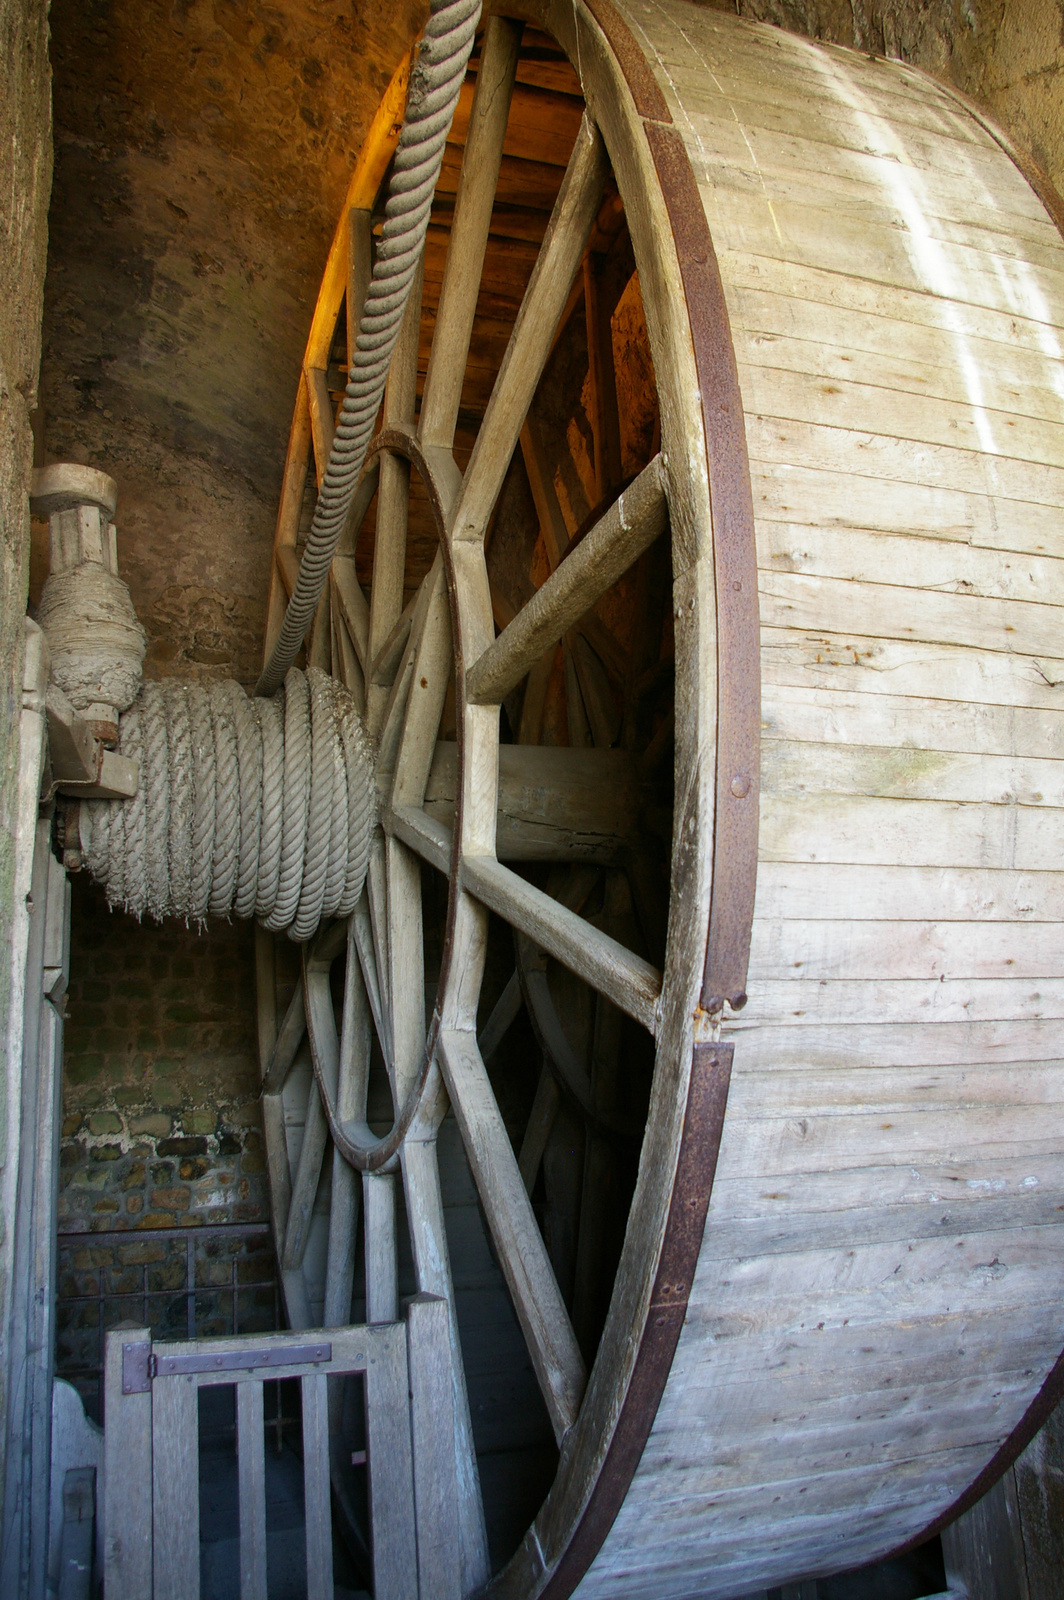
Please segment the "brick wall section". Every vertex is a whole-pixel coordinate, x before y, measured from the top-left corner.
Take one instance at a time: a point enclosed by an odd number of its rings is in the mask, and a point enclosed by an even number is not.
[[[159,926],[110,911],[101,891],[80,875],[73,880],[71,971],[65,1041],[59,1215],[61,1232],[186,1226],[263,1220],[268,1216],[254,1017],[253,933],[249,925],[213,922],[205,934],[176,923]]]

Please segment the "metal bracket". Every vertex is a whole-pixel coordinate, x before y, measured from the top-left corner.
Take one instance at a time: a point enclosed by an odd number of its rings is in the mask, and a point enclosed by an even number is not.
[[[212,1353],[205,1349],[187,1353],[167,1355],[153,1355],[151,1359],[151,1377],[162,1377],[213,1372],[242,1371],[257,1368],[285,1367],[326,1362],[332,1359],[332,1343],[323,1342],[295,1345],[284,1344],[247,1350]]]
[[[149,1341],[122,1344],[122,1393],[126,1395],[149,1392],[151,1387],[151,1346]]]

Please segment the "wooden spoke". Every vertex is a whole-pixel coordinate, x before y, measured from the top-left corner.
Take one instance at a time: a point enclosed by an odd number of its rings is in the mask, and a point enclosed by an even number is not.
[[[515,971],[505,986],[478,1038],[478,1047],[485,1065],[489,1064],[500,1044],[520,1012],[522,1000],[519,974]]]
[[[465,857],[460,870],[463,887],[516,928],[527,934],[535,943],[654,1034],[657,1028],[657,1005],[661,991],[661,975],[654,967],[498,862],[487,858]]]
[[[302,1144],[287,1218],[282,1266],[287,1272],[301,1268],[306,1248],[311,1214],[319,1182],[327,1135],[327,1120],[320,1093],[314,1084],[308,1097]]]
[[[665,529],[667,509],[659,455],[649,465],[543,584],[539,591],[468,672],[466,688],[470,699],[481,704],[496,703],[525,676],[546,650],[603,595]]]
[[[586,1381],[584,1365],[524,1184],[476,1042],[468,1032],[443,1029],[439,1039],[446,1081],[497,1251],[558,1441],[574,1422]]]
[[[652,965],[489,856],[464,856],[460,868],[462,886],[479,901],[522,932],[651,1032],[657,1032],[657,1006],[661,991],[661,975]],[[414,851],[444,874],[450,870],[452,832],[421,809],[403,806],[392,808],[387,817],[388,828]]]
[[[368,652],[369,615],[366,601],[355,574],[354,559],[347,556],[339,555],[334,558],[331,574],[331,581],[341,616],[345,624],[361,670],[366,671]]]
[[[595,124],[586,115],[580,128],[562,187],[474,447],[455,517],[454,537],[459,540],[482,539],[544,366],[601,199],[607,168],[604,148]]]
[[[502,17],[492,17],[486,26],[463,161],[420,418],[420,434],[425,443],[450,447],[454,436],[489,231],[516,68],[520,26]]]

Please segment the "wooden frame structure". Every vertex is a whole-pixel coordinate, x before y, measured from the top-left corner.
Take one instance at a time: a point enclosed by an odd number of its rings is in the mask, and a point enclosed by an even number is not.
[[[722,1597],[886,1553],[954,1512],[968,1486],[1019,1450],[1064,1338],[1059,1308],[1060,1138],[1041,1135],[1038,1107],[1060,1105],[1056,843],[1060,741],[1056,630],[1061,555],[1054,521],[1064,483],[1064,248],[1039,199],[983,124],[921,75],[683,5],[526,3],[491,16],[461,117],[461,165],[435,304],[412,300],[358,509],[307,645],[359,697],[378,747],[382,812],[364,901],[345,935],[322,934],[280,1030],[273,1015],[272,952],[262,935],[263,1055],[275,1222],[294,1323],[343,1317],[353,1269],[354,1170],[363,1172],[367,1299],[394,1316],[395,1167],[400,1167],[418,1286],[454,1304],[432,1143],[451,1106],[561,1452],[555,1482],[525,1540],[485,1591],[496,1596],[683,1595],[693,1569]],[[590,744],[611,744],[609,704],[579,677],[578,626],[610,653],[596,605],[668,525],[675,666],[669,927],[657,964],[587,919],[576,878],[552,894],[498,859],[501,705],[517,743],[532,742],[559,660]],[[536,951],[580,979],[654,1039],[656,1066],[624,1249],[590,1374],[529,1197],[543,1149],[536,1127],[559,1095],[549,1076],[515,1152],[484,1065],[523,998],[537,1028]],[[329,442],[326,371],[343,289],[356,307],[369,270],[376,188],[396,136],[404,63],[371,130],[331,254],[301,381],[275,547],[268,650],[294,576],[305,471]],[[562,80],[579,90],[579,126],[559,114],[568,162],[501,358],[478,379],[473,354],[488,322],[492,238],[520,117]],[[617,497],[616,407],[588,246],[620,212],[631,239],[660,404],[660,447]],[[568,527],[530,408],[559,333],[584,297],[596,489],[614,491],[589,528]],[[489,570],[493,518],[512,460],[523,458],[547,564],[535,593],[515,606]],[[464,1593],[489,1579],[458,1325],[450,1333]],[[518,932],[518,970],[489,1019],[477,1018],[490,911]],[[448,878],[446,935],[434,1006],[425,1008],[422,862]],[[315,1194],[331,1134],[332,1209],[317,1301],[304,1266]],[[441,724],[453,694],[457,770],[452,821],[427,804]],[[305,1027],[313,1056],[299,1154],[284,1141],[286,1083]],[[396,1117],[389,1132],[367,1126],[366,1089],[373,1038],[389,1074]],[[369,599],[358,582],[358,522],[376,500]],[[437,549],[408,584],[414,506]],[[328,1001],[328,969],[342,947],[348,976],[340,1029]],[[464,395],[483,393],[475,426],[461,435]]]

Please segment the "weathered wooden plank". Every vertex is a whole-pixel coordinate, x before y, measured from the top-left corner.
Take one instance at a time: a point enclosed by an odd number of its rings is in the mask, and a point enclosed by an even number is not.
[[[992,979],[1057,978],[1062,958],[1055,923],[953,922],[932,920],[798,919],[758,916],[754,923],[750,970],[751,983],[778,981],[786,974],[818,983],[828,979]]]
[[[1064,597],[1064,562],[1051,557],[975,548],[956,541],[943,541],[916,536],[903,541],[878,531],[831,529],[778,521],[759,522],[757,529],[759,565],[772,572],[801,573],[863,583],[899,585],[924,590],[986,598],[1000,598],[1057,609]]]
[[[458,1527],[457,1484],[453,1444],[454,1426],[447,1307],[441,1299],[420,1294],[411,1301],[407,1311],[407,1336],[409,1371],[414,1503],[418,1561],[418,1600],[461,1600],[461,1581],[457,1531]]]
[[[157,1377],[152,1384],[151,1413],[152,1441],[152,1496],[156,1513],[153,1519],[153,1600],[198,1600],[200,1587],[198,1392],[195,1378],[185,1376]]]
[[[744,1064],[752,1069],[797,1066],[843,1067],[935,1064],[927,1059],[933,1054],[936,1062],[950,1064],[967,1063],[1056,1061],[1060,1055],[1060,1028],[1056,1019],[1021,1022],[939,1023],[930,1037],[924,1024],[901,1024],[881,1026],[871,1019],[844,1026],[808,1024],[803,1027],[770,1027],[731,1018],[724,1023],[725,1035],[738,1041]]]
[[[468,346],[472,332],[498,175],[506,136],[517,61],[519,28],[503,18],[493,17],[486,27],[475,88],[466,117],[465,149],[422,404],[420,431],[425,442],[450,448],[460,405]]]
[[[752,463],[754,501],[759,523],[778,521],[796,525],[871,531],[970,543],[975,548],[1056,555],[1061,547],[1052,507],[1029,501],[1007,500],[987,493],[906,483],[902,492],[874,477],[787,463]]]
[[[292,1187],[292,1196],[285,1225],[282,1266],[285,1271],[295,1271],[301,1267],[306,1249],[328,1133],[328,1124],[316,1082],[311,1081],[306,1107],[306,1118],[296,1174]]]
[[[813,690],[800,686],[774,684],[764,689],[762,706],[764,737],[773,740],[792,740],[815,744],[854,744],[891,747],[900,750],[984,754],[1008,751],[1012,756],[1053,762],[1064,759],[1064,696],[1059,710],[1029,706],[1002,707],[969,701],[948,701],[911,695],[871,694],[827,686]]]
[[[1010,419],[1026,419],[1058,426],[1064,416],[1064,400],[1055,381],[1055,362],[1022,347],[966,336],[961,340],[948,330],[896,322],[884,317],[792,300],[779,294],[745,288],[733,291],[737,355],[743,366],[786,371],[818,379],[821,383],[852,382],[880,387],[893,395],[905,393],[934,398],[949,405],[985,408],[999,429],[1007,428]],[[1026,453],[1012,448],[1012,430],[1003,434],[1009,455]]]
[[[1064,433],[1059,419],[1049,421],[991,409],[977,388],[960,400],[950,400],[906,387],[895,388],[875,380],[884,375],[869,371],[871,358],[864,359],[859,373],[852,362],[849,376],[823,377],[803,370],[748,361],[745,348],[740,351],[739,376],[745,407],[761,415],[888,435],[921,444],[936,444],[1059,469],[1064,456]]]
[[[824,793],[1017,806],[1058,810],[1064,802],[1064,770],[1060,761],[890,747],[878,744],[848,746],[770,738],[762,746],[762,789],[777,796]]]
[[[894,639],[967,646],[1052,658],[1060,643],[1053,625],[1055,608],[1024,602],[905,588],[901,585],[851,583],[843,579],[763,571],[758,575],[762,623],[768,627],[813,629],[833,634],[850,627],[855,634],[876,634]]]
[[[262,1600],[266,1593],[266,1535],[265,1456],[263,1413],[263,1388],[261,1382],[252,1380],[236,1384],[240,1543],[240,1600]]]
[[[1040,1154],[1052,1155],[1059,1147],[1059,1135],[1044,1106],[995,1106],[969,1109],[962,1104],[927,1117],[921,1108],[893,1113],[884,1119],[882,1113],[841,1112],[816,1116],[735,1120],[721,1149],[721,1177],[726,1177],[745,1166],[780,1177],[792,1172],[824,1171],[859,1164],[864,1168],[906,1161],[931,1161],[945,1149],[954,1158],[974,1159],[977,1152],[987,1163],[1028,1153],[1032,1159]]]
[[[956,347],[972,340],[1011,347],[1051,375],[1059,335],[1044,322],[933,295],[907,290],[833,270],[831,266],[807,265],[739,251],[721,251],[721,263],[727,291],[737,309],[736,321],[742,329],[741,297],[748,292],[778,295],[793,301],[798,315],[830,320],[836,311],[843,317],[856,313],[865,318],[883,318],[887,326],[900,328],[899,339],[904,350],[908,330],[940,330]],[[1004,372],[1008,372],[1009,349],[999,352]]]
[[[304,1515],[306,1548],[307,1600],[334,1600],[332,1549],[332,1526],[330,1496],[328,1417],[328,1379],[323,1373],[315,1372],[301,1376],[301,1394],[304,1483]]]
[[[762,415],[752,410],[745,415],[751,462],[777,466],[788,472],[795,467],[849,473],[881,482],[880,495],[899,493],[898,486],[913,484],[1048,506],[1057,505],[1064,485],[1064,473],[1059,466],[1015,461],[1009,457],[929,443],[916,450],[910,440],[875,430],[871,432]],[[1054,554],[1060,545],[1056,538],[1049,547]]]
[[[870,696],[883,694],[1008,707],[1028,707],[1032,712],[1054,711],[1064,705],[1064,661],[1042,655],[1031,657],[934,643],[900,640],[845,631],[762,626],[762,674],[769,698],[775,684],[815,689],[840,687]]]
[[[406,1329],[399,1323],[378,1330],[378,1337],[366,1378],[366,1401],[370,1514],[372,1537],[375,1600],[407,1600],[419,1591],[411,1437]]]

